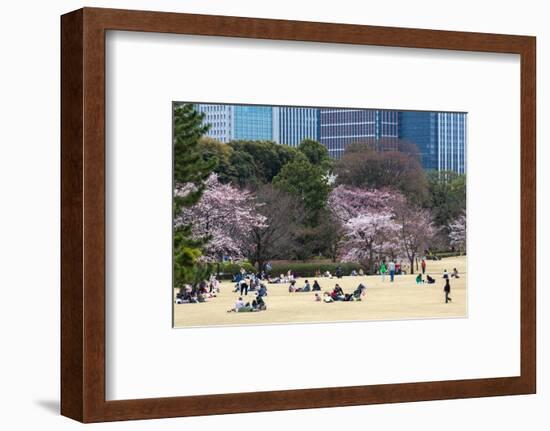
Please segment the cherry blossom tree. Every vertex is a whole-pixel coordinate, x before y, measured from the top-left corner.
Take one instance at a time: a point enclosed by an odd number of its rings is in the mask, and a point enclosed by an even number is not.
[[[399,248],[400,240],[397,231],[397,226],[393,220],[393,202],[400,199],[400,193],[387,190],[371,190],[360,188],[340,185],[331,192],[328,200],[328,204],[336,223],[341,223],[340,235],[337,239],[341,257],[346,261],[360,262],[367,266],[371,272],[374,268],[375,255],[381,255],[389,250],[395,253]]]
[[[400,193],[387,190],[372,190],[356,187],[340,185],[332,190],[328,199],[328,205],[331,211],[342,223],[346,223],[350,219],[366,212],[372,213],[391,210],[392,203]]]
[[[246,239],[254,228],[263,227],[267,219],[256,211],[258,206],[251,192],[239,189],[229,184],[220,183],[216,174],[211,174],[205,183],[205,189],[199,201],[191,207],[184,207],[174,221],[176,225],[192,225],[192,233],[194,238],[207,241],[202,250],[203,254],[201,259],[205,261],[215,261],[225,256],[235,260],[244,257]],[[177,196],[182,196],[193,191],[193,185],[185,185],[176,190]]]
[[[452,246],[457,248],[461,252],[465,250],[466,244],[466,216],[464,212],[449,224],[449,239]]]
[[[392,238],[397,238],[398,225],[393,221],[393,214],[389,211],[381,211],[379,212],[365,212],[347,221],[344,226],[345,235],[343,249],[343,260],[363,263],[373,272],[375,254],[381,254],[392,240]]]
[[[436,230],[432,221],[432,216],[429,210],[418,207],[403,199],[397,199],[394,203],[394,209],[395,221],[399,227],[399,235],[404,252],[410,263],[411,271],[412,275],[414,272],[414,263],[415,259],[424,249],[428,248],[428,244],[435,234]]]

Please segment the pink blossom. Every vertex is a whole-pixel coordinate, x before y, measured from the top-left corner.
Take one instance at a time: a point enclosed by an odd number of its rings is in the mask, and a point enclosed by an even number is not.
[[[221,184],[218,180],[217,175],[213,174],[206,180],[205,189],[199,201],[191,207],[184,207],[175,220],[175,225],[186,225],[191,224],[194,237],[198,239],[208,239],[203,249],[203,259],[213,261],[225,256],[234,259],[242,258],[245,247],[245,239],[253,228],[265,226],[266,218],[258,213],[254,196],[249,191],[241,190],[229,184]],[[193,190],[189,187],[184,186],[176,191],[176,195],[183,196]]]

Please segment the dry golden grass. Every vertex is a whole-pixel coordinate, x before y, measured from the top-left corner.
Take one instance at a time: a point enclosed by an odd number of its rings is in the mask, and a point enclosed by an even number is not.
[[[419,285],[415,283],[415,275],[396,276],[394,282],[390,283],[388,275],[383,283],[380,276],[346,277],[339,279],[317,278],[323,291],[331,290],[337,282],[346,293],[351,293],[361,281],[367,285],[367,295],[359,302],[342,302],[326,303],[314,301],[314,292],[302,293],[288,293],[288,284],[268,284],[267,311],[248,313],[226,313],[232,307],[240,295],[233,292],[233,283],[223,282],[219,295],[205,303],[197,304],[174,304],[174,327],[223,325],[236,325],[314,322],[373,320],[389,320],[423,318],[467,317],[466,256],[461,256],[435,261],[427,261],[426,273],[436,279],[436,283]],[[445,304],[444,299],[442,274],[445,268],[450,273],[455,266],[461,275],[459,279],[450,278],[452,303]],[[255,296],[253,291],[242,299],[252,302]],[[298,279],[297,286],[302,286],[306,279]],[[313,277],[309,281],[313,283]]]

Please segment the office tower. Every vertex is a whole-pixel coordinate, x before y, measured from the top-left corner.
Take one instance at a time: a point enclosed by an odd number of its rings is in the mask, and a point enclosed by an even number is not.
[[[211,125],[207,135],[222,142],[227,143],[233,139],[233,126],[234,108],[232,105],[214,104],[195,104],[196,110],[205,114],[203,122]]]
[[[346,147],[352,143],[363,142],[380,139],[397,139],[399,130],[398,127],[398,113],[395,111],[390,111],[366,109],[322,108],[320,111],[320,132],[319,139],[322,144],[326,146],[331,157],[337,159],[341,158]]]
[[[273,140],[273,108],[269,106],[234,105],[233,130],[233,140]]]
[[[412,143],[418,147],[423,168],[430,170],[449,170],[461,173],[466,173],[467,113],[428,112],[412,111],[404,111],[399,114],[399,138]]]
[[[438,135],[438,148],[437,155],[438,171],[449,170],[461,173],[466,173],[466,155],[467,135],[466,131],[467,123],[467,113],[438,113],[438,120],[439,124]]]
[[[305,139],[319,140],[319,128],[320,124],[319,117],[319,108],[280,107],[273,107],[273,140],[278,143],[285,144],[293,147],[297,146]]]

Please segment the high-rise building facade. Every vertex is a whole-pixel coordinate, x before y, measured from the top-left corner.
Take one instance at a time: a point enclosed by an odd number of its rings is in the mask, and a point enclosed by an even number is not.
[[[207,135],[224,143],[230,142],[233,138],[233,126],[234,108],[232,105],[214,104],[196,104],[195,109],[205,115],[203,122],[211,125]]]
[[[438,133],[439,127],[438,112],[404,111],[399,113],[399,137],[416,145],[418,149],[422,166],[426,169],[437,169]]]
[[[393,111],[388,110],[333,108],[314,108],[274,106],[199,104],[195,107],[205,114],[204,121],[211,125],[208,135],[222,142],[228,142],[232,140],[269,140],[294,147],[298,146],[303,139],[313,139],[325,145],[331,158],[340,159],[349,144],[359,142],[380,141],[387,150],[400,139],[411,142],[418,147],[422,166],[429,170],[450,170],[460,173],[466,173],[466,141],[467,113],[449,112]]]
[[[326,146],[331,157],[337,159],[341,158],[347,146],[352,143],[368,141],[374,139],[379,139],[398,138],[398,113],[394,111],[363,109],[323,108],[320,111],[320,132],[319,141]]]
[[[399,113],[399,137],[416,145],[420,153],[422,166],[426,169],[442,171],[449,170],[461,173],[466,173],[467,118],[467,113],[434,112],[404,111]]]
[[[451,113],[438,113],[439,120],[438,141],[438,153],[437,157],[438,163],[438,170],[449,170],[464,174],[466,171],[467,117],[465,113]]]
[[[319,140],[319,131],[320,125],[319,114],[320,110],[316,108],[282,107],[273,107],[273,140],[278,143],[285,144],[293,147],[297,146],[305,139]]]
[[[273,140],[273,108],[269,106],[234,105],[233,138],[236,140]]]

